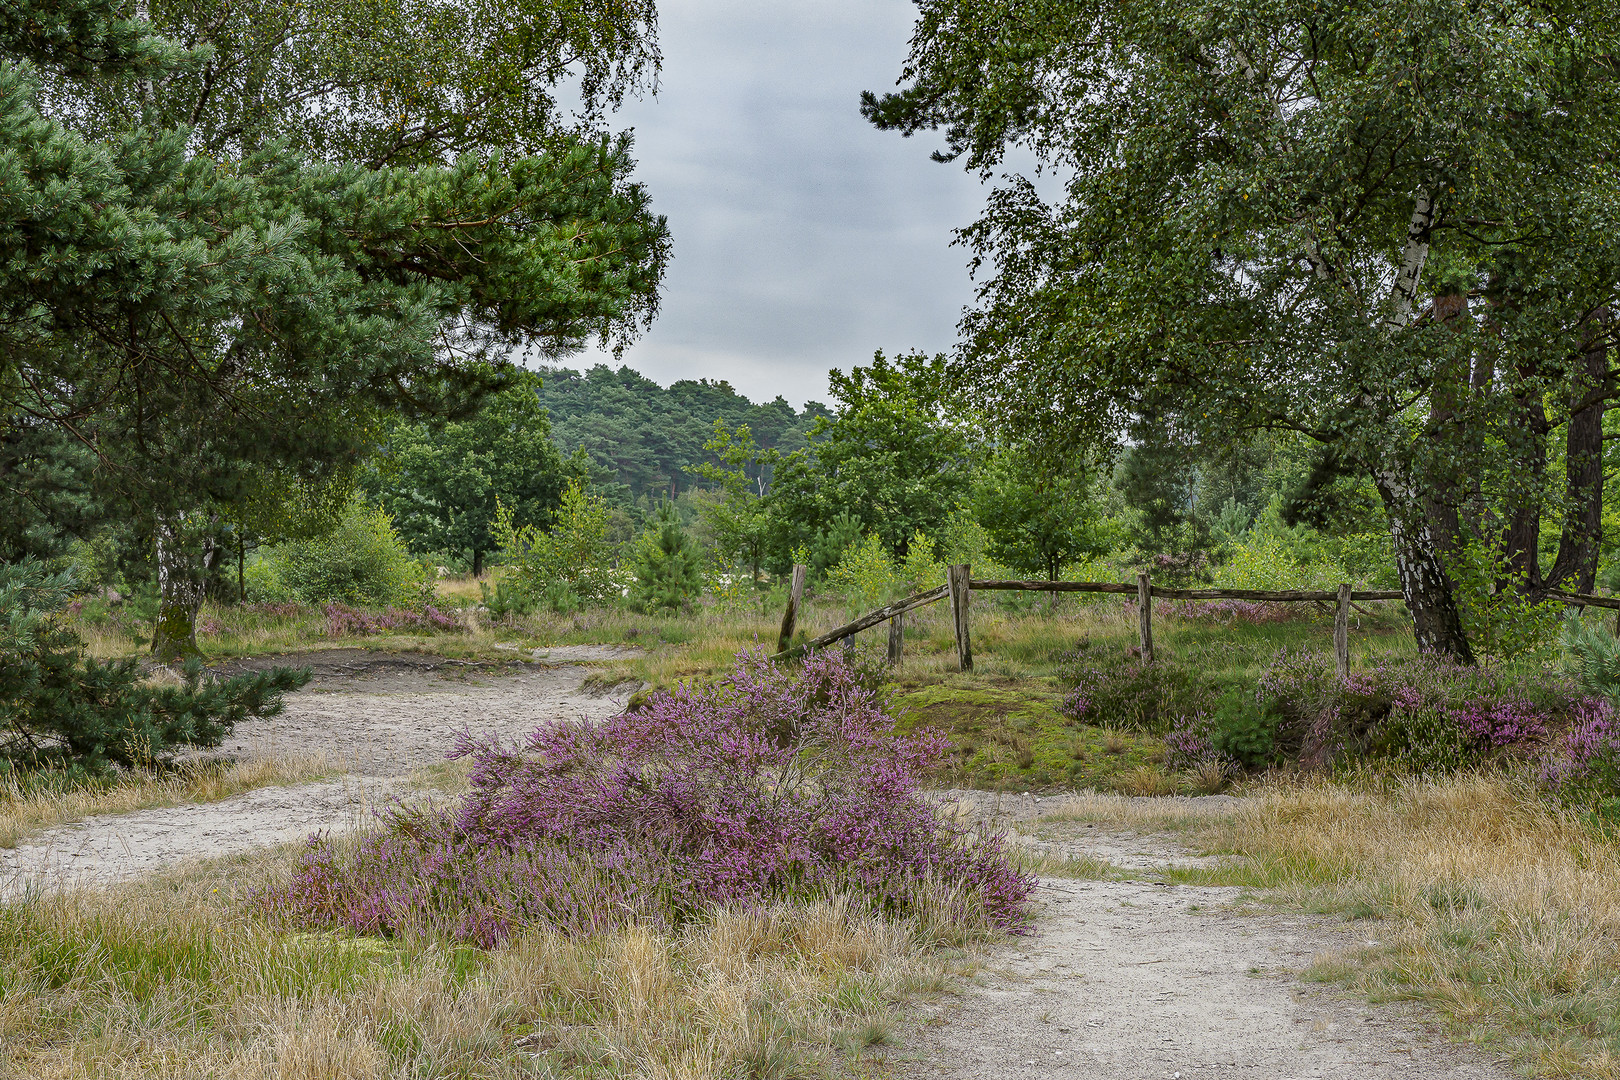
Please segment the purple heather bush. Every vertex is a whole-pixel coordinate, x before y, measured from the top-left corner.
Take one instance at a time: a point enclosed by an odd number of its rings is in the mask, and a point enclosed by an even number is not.
[[[1540,770],[1541,779],[1553,790],[1566,794],[1574,794],[1586,789],[1605,796],[1620,792],[1620,720],[1607,698],[1588,697],[1578,702],[1573,720],[1548,746]]]
[[[581,933],[627,922],[678,923],[717,906],[842,893],[863,898],[875,908],[902,915],[950,894],[960,916],[1014,931],[1024,926],[1034,879],[1011,866],[999,835],[977,834],[947,820],[919,792],[919,777],[944,751],[938,735],[897,736],[876,695],[836,653],[811,656],[796,670],[776,667],[758,650],[741,654],[727,681],[652,695],[643,708],[597,723],[558,721],[542,726],[521,747],[464,737],[455,754],[472,758],[471,793],[456,807],[391,811],[385,828],[354,843],[314,839],[291,883],[266,899],[301,923],[379,935],[421,929],[488,947],[531,925]]]
[[[1578,718],[1588,699],[1564,680],[1543,678],[1517,685],[1497,670],[1459,667],[1425,658],[1387,659],[1340,682],[1333,677],[1332,661],[1324,652],[1284,650],[1265,671],[1259,682],[1260,698],[1281,717],[1287,741],[1307,763],[1322,763],[1346,757],[1391,757],[1420,768],[1457,768],[1505,755],[1526,758],[1538,755],[1552,732],[1563,730]]]
[[[393,630],[456,631],[464,629],[455,617],[428,605],[419,610],[390,607],[379,613],[371,613],[349,605],[334,602],[321,605],[327,620],[326,633],[328,637],[351,636],[365,636]]]

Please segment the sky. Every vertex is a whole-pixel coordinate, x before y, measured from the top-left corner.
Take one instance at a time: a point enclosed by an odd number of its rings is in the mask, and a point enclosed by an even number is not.
[[[664,59],[658,94],[623,106],[612,126],[636,131],[637,178],[647,183],[656,211],[667,216],[674,241],[659,315],[651,330],[625,351],[623,363],[664,385],[679,379],[724,379],[756,402],[781,395],[797,408],[807,400],[827,400],[827,371],[868,362],[874,352],[943,351],[954,345],[956,324],[972,295],[965,248],[951,246],[953,230],[973,221],[986,196],[976,177],[928,156],[942,141],[925,133],[909,139],[871,127],[858,113],[859,92],[892,90],[904,62],[916,8],[906,0],[665,0],[660,5],[660,42]],[[563,362],[577,369],[613,359],[593,349]]]

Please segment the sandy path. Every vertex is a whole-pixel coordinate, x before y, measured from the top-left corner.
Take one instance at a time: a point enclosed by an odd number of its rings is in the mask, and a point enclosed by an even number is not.
[[[1420,1008],[1369,1005],[1296,977],[1318,954],[1367,946],[1378,924],[1265,913],[1235,907],[1237,889],[1053,879],[1041,883],[1042,913],[1032,934],[1003,948],[965,994],[922,1007],[916,1025],[886,1059],[899,1078],[1122,1080],[1139,1078],[1254,1077],[1269,1080],[1376,1080],[1419,1077],[1453,1080],[1506,1080],[1512,1074],[1478,1051],[1448,1042],[1426,1028]],[[1139,868],[1200,862],[1169,842],[1075,824],[1053,847]],[[1012,816],[1033,816],[1027,800]]]
[[[308,837],[312,832],[344,830],[371,819],[371,809],[407,788],[406,779],[418,768],[440,762],[462,729],[515,740],[549,719],[603,718],[623,709],[630,687],[614,694],[591,694],[580,689],[588,670],[580,665],[526,666],[502,675],[426,657],[370,657],[358,650],[335,650],[312,657],[317,675],[307,688],[289,696],[283,715],[241,725],[219,752],[241,758],[290,753],[323,755],[346,775],[336,780],[286,787],[262,787],[218,802],[94,817],[41,834],[10,850],[0,850],[0,898],[38,887],[62,887],[131,877],[192,858],[212,858]],[[597,659],[578,650],[557,659]]]

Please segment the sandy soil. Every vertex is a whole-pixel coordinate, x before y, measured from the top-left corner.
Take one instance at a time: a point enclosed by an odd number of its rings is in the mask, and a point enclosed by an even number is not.
[[[1512,1074],[1488,1056],[1444,1040],[1412,1006],[1373,1006],[1297,976],[1320,954],[1377,946],[1375,924],[1260,912],[1239,903],[1239,890],[1158,884],[1150,881],[1104,882],[1050,878],[1040,883],[1041,913],[1032,934],[1001,949],[983,974],[955,995],[922,1007],[886,1059],[891,1073],[902,1080],[995,1080],[999,1078],[1084,1080],[1247,1076],[1275,1080],[1378,1080],[1395,1077],[1504,1080]],[[1169,839],[1128,834],[1082,823],[1064,823],[1059,837],[1037,846],[1138,869],[1206,863]],[[1060,809],[1061,801],[959,794],[979,818],[989,809],[1015,830],[1040,814]],[[1193,800],[1214,809],[1217,800]]]
[[[413,654],[375,654],[355,649],[234,663],[228,670],[237,671],[288,661],[313,667],[314,677],[305,689],[289,696],[282,715],[245,724],[215,753],[242,758],[283,753],[324,755],[344,776],[337,780],[287,787],[264,787],[213,803],[97,817],[49,831],[0,854],[0,898],[32,888],[64,887],[127,878],[192,858],[211,858],[306,837],[315,832],[347,829],[371,819],[372,809],[408,789],[407,778],[418,768],[440,762],[460,731],[518,739],[548,719],[607,717],[623,708],[632,687],[605,694],[586,693],[580,686],[588,671],[578,661],[615,658],[619,650],[581,646],[550,650],[552,663],[515,662],[499,669]]]

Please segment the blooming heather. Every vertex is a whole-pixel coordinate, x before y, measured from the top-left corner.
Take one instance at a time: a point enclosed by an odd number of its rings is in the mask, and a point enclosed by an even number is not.
[[[654,695],[644,708],[596,724],[561,720],[541,727],[519,748],[464,737],[455,754],[472,758],[471,792],[457,808],[393,812],[387,829],[349,848],[315,841],[293,882],[275,897],[303,922],[385,934],[417,923],[486,946],[535,923],[577,933],[627,921],[678,922],[719,903],[759,903],[789,896],[848,892],[902,915],[944,882],[977,917],[1011,930],[1023,925],[1034,880],[1010,866],[999,837],[974,835],[942,818],[918,790],[918,777],[944,750],[938,735],[897,736],[876,697],[836,654],[812,656],[796,671],[776,667],[758,650],[742,654],[726,682]]]

